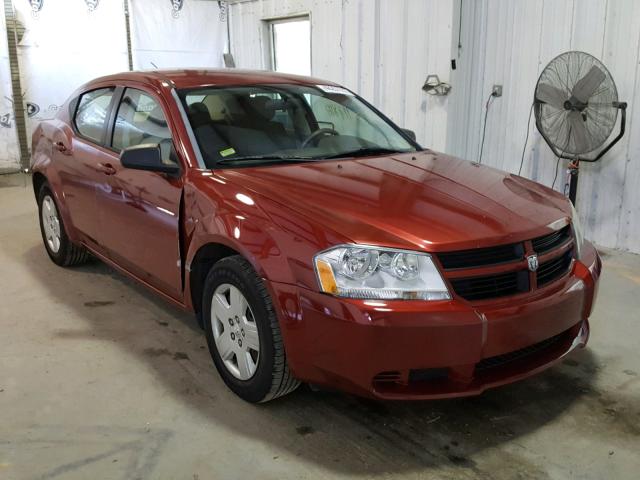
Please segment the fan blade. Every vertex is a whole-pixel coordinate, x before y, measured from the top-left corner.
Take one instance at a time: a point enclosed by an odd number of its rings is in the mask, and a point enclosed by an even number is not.
[[[574,97],[583,103],[587,103],[589,99],[595,92],[607,76],[601,69],[594,65],[593,65],[587,74],[579,80],[573,88],[572,95]]]
[[[587,153],[590,149],[589,134],[586,128],[586,126],[581,113],[577,111],[571,111],[568,116],[568,122],[574,142],[575,147],[574,152],[578,154],[583,153]]]
[[[537,93],[537,99],[556,108],[560,110],[564,109],[564,104],[567,99],[568,101],[568,94],[564,91],[554,86],[544,83],[538,84]]]

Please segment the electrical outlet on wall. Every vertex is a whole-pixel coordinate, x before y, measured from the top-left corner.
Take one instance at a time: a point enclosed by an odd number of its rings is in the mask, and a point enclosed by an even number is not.
[[[502,95],[502,89],[503,89],[502,85],[493,85],[492,91],[492,95],[495,97],[501,97]]]

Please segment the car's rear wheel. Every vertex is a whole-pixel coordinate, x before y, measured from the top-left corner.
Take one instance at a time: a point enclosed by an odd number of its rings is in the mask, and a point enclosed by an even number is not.
[[[227,386],[239,396],[250,402],[265,402],[286,394],[296,389],[299,383],[290,373],[279,326],[270,296],[263,282],[248,262],[240,256],[233,256],[222,259],[214,265],[207,276],[204,287],[202,308],[207,340],[212,357],[217,369]]]
[[[49,186],[45,182],[40,189],[38,198],[40,227],[44,245],[51,260],[58,265],[63,266],[70,266],[80,264],[85,262],[89,259],[89,254],[83,247],[75,245],[70,241],[66,232],[63,220]]]

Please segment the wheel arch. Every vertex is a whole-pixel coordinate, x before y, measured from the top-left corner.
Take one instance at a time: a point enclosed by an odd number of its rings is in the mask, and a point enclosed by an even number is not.
[[[58,211],[61,216],[66,228],[66,232],[70,239],[75,243],[79,243],[79,234],[75,228],[70,214],[64,201],[64,195],[56,172],[50,168],[47,168],[46,173],[39,169],[32,172],[32,182],[36,203],[38,203],[40,190],[45,183],[47,184],[54,197]]]
[[[37,200],[40,190],[41,189],[43,184],[47,183],[48,181],[46,177],[43,173],[37,171],[32,174],[32,182],[34,193],[36,200]]]
[[[189,293],[191,304],[201,327],[203,327],[202,310],[201,304],[204,285],[208,273],[215,263],[224,258],[237,255],[247,258],[241,252],[221,242],[211,241],[200,246],[189,263],[187,269],[189,284]]]

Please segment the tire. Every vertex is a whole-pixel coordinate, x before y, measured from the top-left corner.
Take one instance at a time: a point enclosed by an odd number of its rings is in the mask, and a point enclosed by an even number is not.
[[[269,401],[292,392],[301,383],[293,377],[289,369],[278,321],[270,296],[262,280],[244,258],[236,255],[222,259],[213,266],[206,277],[203,293],[202,309],[206,338],[213,361],[225,384],[237,395],[248,402],[257,403]],[[234,315],[239,309],[234,309],[238,299],[238,291],[247,303],[240,302],[242,314]],[[215,299],[215,308],[211,308]],[[255,335],[256,331],[258,336],[256,342]],[[256,352],[255,345],[259,346]]]
[[[40,228],[43,241],[46,251],[53,262],[60,266],[66,267],[85,263],[90,257],[88,251],[82,247],[74,244],[69,240],[62,217],[59,213],[59,209],[54,196],[46,182],[41,187],[38,196],[39,218]]]

